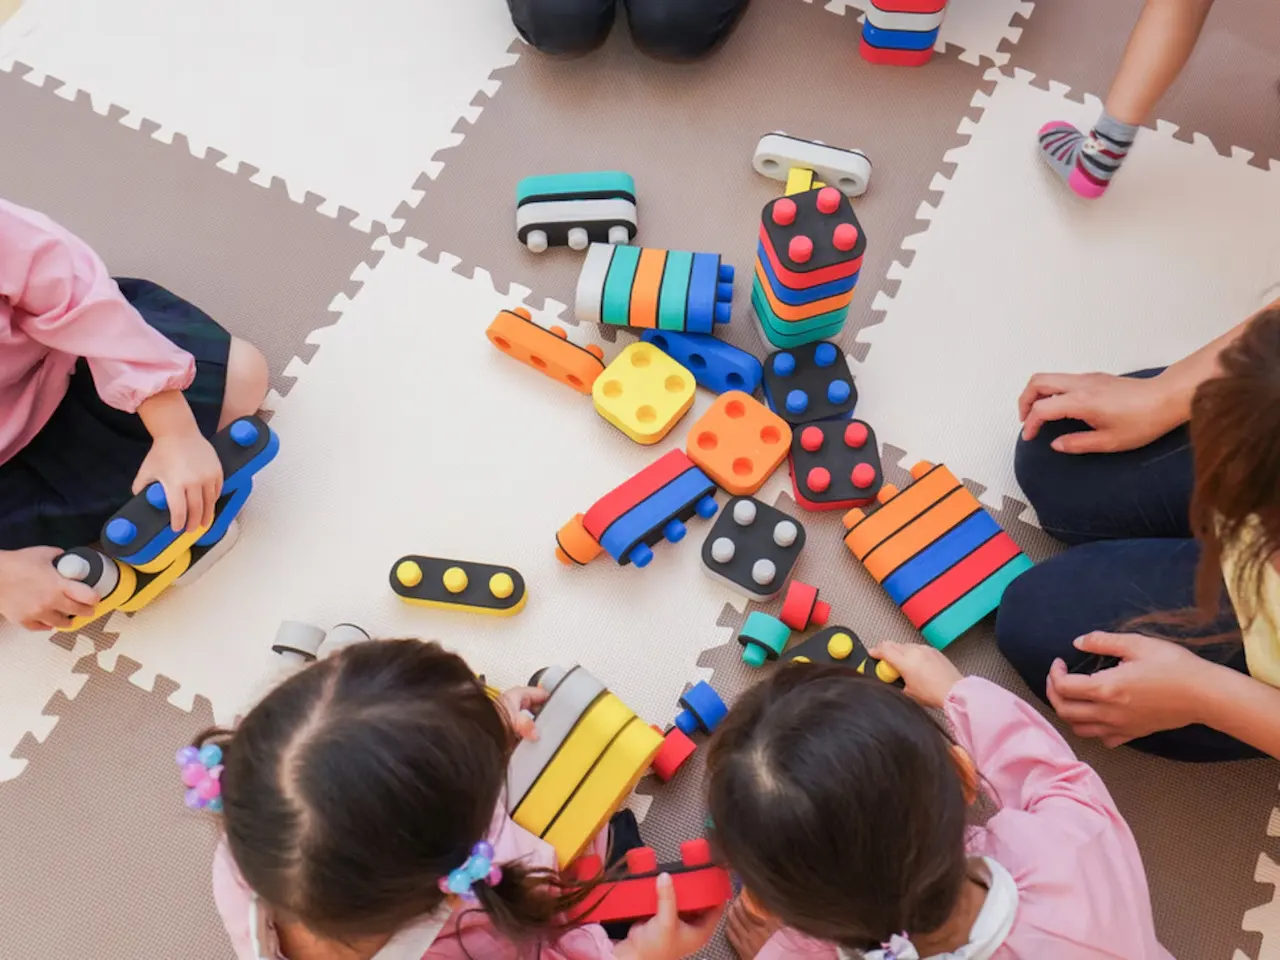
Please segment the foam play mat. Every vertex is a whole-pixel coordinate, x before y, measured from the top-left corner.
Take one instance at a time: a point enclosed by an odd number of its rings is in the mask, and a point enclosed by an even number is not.
[[[749,302],[761,208],[783,189],[751,168],[757,139],[774,130],[864,151],[874,163],[870,189],[852,202],[868,245],[841,344],[857,377],[857,415],[875,426],[886,480],[902,485],[916,460],[948,464],[1034,561],[1058,549],[1023,504],[1011,469],[1018,390],[1037,369],[1123,371],[1168,363],[1245,317],[1280,277],[1280,240],[1267,213],[1280,207],[1280,26],[1273,0],[1230,0],[1213,10],[1198,50],[1102,203],[1079,203],[1040,165],[1034,132],[1049,118],[1091,123],[1140,4],[1137,0],[952,0],[933,61],[918,69],[875,67],[860,59],[857,3],[756,0],[722,50],[693,66],[647,60],[619,28],[599,51],[573,60],[547,59],[518,40],[501,0],[196,0],[180,4],[155,0],[0,0],[0,196],[47,213],[92,243],[115,275],[150,277],[191,300],[267,354],[273,380],[266,408],[282,449],[258,479],[238,543],[200,579],[134,615],[118,613],[75,634],[38,635],[0,626],[0,959],[231,957],[208,887],[215,822],[184,808],[172,754],[204,725],[233,722],[286,668],[271,646],[280,621],[357,622],[376,635],[441,639],[496,685],[519,684],[545,665],[582,663],[646,721],[666,727],[688,685],[707,678],[730,701],[757,678],[734,638],[757,604],[702,573],[701,542],[714,521],[691,518],[684,543],[659,545],[648,568],[557,563],[555,531],[657,456],[678,448],[714,398],[700,389],[688,414],[657,445],[639,446],[596,413],[591,400],[496,351],[484,332],[499,311],[519,307],[611,360],[637,339],[624,328],[575,322],[574,301],[583,254],[563,247],[533,254],[515,238],[515,184],[528,174],[623,169],[634,177],[643,245],[668,251],[716,251],[738,271],[726,341],[763,357]],[[1280,959],[1280,764],[1181,765],[1071,740],[1103,776],[1142,846],[1161,940],[1179,960]],[[833,617],[871,643],[920,637],[842,543],[841,514],[799,511],[784,468],[756,496],[802,521],[807,536],[795,576],[819,585]],[[480,559],[523,573],[529,600],[518,616],[499,618],[403,605],[386,584],[392,562],[409,554]],[[645,778],[630,803],[661,860],[703,831],[702,749],[669,785]],[[989,619],[948,648],[960,666],[1031,697],[995,649]],[[719,937],[704,956],[733,956]]]

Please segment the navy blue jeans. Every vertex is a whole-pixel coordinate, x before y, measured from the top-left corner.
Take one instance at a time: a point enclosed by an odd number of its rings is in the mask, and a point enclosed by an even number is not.
[[[1189,527],[1189,507],[1193,481],[1193,462],[1188,431],[1184,426],[1137,450],[1114,454],[1062,455],[1049,446],[1057,436],[1090,428],[1081,421],[1065,420],[1046,423],[1032,442],[1018,440],[1015,456],[1015,475],[1046,531],[1072,548],[1034,567],[1012,583],[1004,594],[995,629],[1000,649],[1036,694],[1044,699],[1048,670],[1055,657],[1077,672],[1098,666],[1071,645],[1074,638],[1095,630],[1118,631],[1133,618],[1153,612],[1194,607],[1194,579],[1200,551]],[[1214,761],[1260,756],[1253,748],[1210,728],[1195,725],[1151,735],[1131,743],[1140,750],[1183,761]],[[1202,655],[1247,673],[1242,647],[1236,644],[1194,648]],[[1199,634],[1210,637],[1236,628],[1236,619],[1224,594],[1221,616]],[[1148,369],[1132,376],[1151,377],[1160,371]]]
[[[625,5],[632,37],[640,48],[653,55],[667,59],[692,60],[709,52],[732,30],[750,0],[507,0],[516,28],[524,39],[542,52],[554,54],[578,54],[592,50],[603,42],[612,27],[619,1]]]

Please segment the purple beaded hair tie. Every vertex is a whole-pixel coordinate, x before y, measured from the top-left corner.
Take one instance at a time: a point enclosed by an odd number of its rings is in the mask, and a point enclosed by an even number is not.
[[[487,841],[481,841],[472,848],[469,858],[460,866],[439,880],[439,887],[442,892],[459,896],[467,900],[476,900],[472,887],[475,883],[483,880],[491,887],[496,886],[502,880],[502,870],[500,866],[493,863],[494,849]]]
[[[181,770],[182,783],[188,788],[185,795],[185,804],[192,809],[201,809],[216,813],[223,812],[220,778],[223,771],[221,749],[216,745],[210,744],[198,749],[188,745],[177,752],[176,761]]]

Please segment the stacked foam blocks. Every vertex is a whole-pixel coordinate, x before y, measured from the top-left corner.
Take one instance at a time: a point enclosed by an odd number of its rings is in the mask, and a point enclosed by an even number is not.
[[[857,282],[867,242],[849,199],[836,188],[827,186],[775,199],[763,209],[751,301],[763,340],[774,347],[789,348],[837,336],[843,328]]]
[[[946,10],[946,0],[873,0],[867,5],[859,52],[865,60],[874,64],[908,66],[919,66],[930,62]]]

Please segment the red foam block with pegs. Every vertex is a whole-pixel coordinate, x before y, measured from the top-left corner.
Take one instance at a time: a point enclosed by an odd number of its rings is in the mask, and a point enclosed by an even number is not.
[[[790,628],[797,632],[805,630],[812,626],[821,627],[826,625],[830,615],[830,605],[818,599],[818,588],[797,580],[792,580],[788,587],[779,616],[780,620]]]
[[[627,852],[625,860],[626,874],[619,879],[600,883],[586,901],[569,911],[569,920],[576,923],[590,922],[607,923],[645,920],[653,917],[657,910],[656,878],[663,871],[671,876],[675,891],[678,912],[684,917],[713,909],[729,901],[734,893],[728,869],[712,863],[710,845],[706,839],[695,839],[681,844],[681,863],[659,864],[652,848],[636,848]],[[599,856],[589,855],[577,859],[570,869],[574,879],[584,883],[601,875],[603,865]]]
[[[673,727],[665,733],[663,744],[651,764],[654,773],[664,783],[669,782],[696,750],[696,744],[682,731],[678,727]],[[662,733],[661,729],[654,725],[653,730]]]

